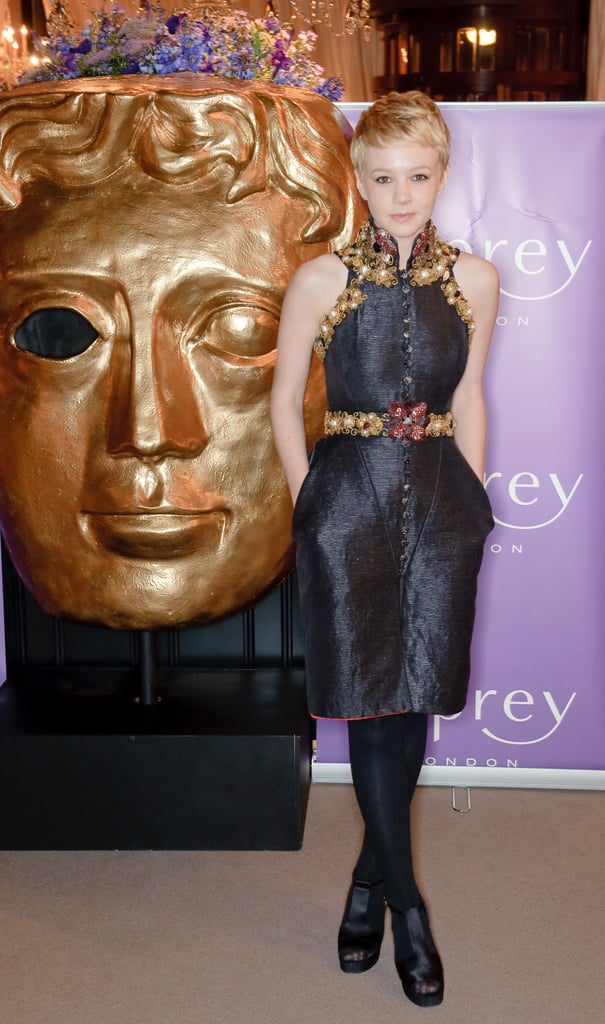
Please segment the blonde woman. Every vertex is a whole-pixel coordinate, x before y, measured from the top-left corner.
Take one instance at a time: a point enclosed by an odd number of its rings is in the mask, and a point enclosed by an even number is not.
[[[345,972],[362,973],[378,961],[388,904],[394,937],[396,967],[406,996],[418,1006],[437,1005],[444,997],[443,970],[413,873],[408,809],[424,756],[428,715],[459,713],[466,699],[477,578],[485,539],[494,522],[482,482],[486,429],[482,376],[497,312],[498,275],[491,263],[457,250],[441,239],[432,221],[433,207],[448,178],[450,134],[438,108],[425,94],[414,92],[384,96],[362,114],[350,148],[358,187],[371,215],[349,248],[308,261],[295,274],[284,299],[272,396],[272,418],[275,440],[295,505],[293,524],[304,630],[308,700],[312,716],[348,720],[352,777],[365,829],[338,937],[339,964]],[[323,437],[308,458],[303,421],[303,398],[313,347],[324,362],[329,406]]]

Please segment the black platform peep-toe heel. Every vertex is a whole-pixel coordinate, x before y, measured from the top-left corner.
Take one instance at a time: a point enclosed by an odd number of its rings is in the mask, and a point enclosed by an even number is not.
[[[417,1006],[426,1007],[438,1005],[442,1002],[444,993],[444,981],[442,964],[431,934],[426,908],[422,905],[403,911],[391,910],[395,950],[395,963],[406,997]]]
[[[344,914],[338,934],[338,953],[341,970],[348,973],[363,973],[375,965],[378,960],[385,927],[385,913],[384,884],[382,880],[371,883],[354,879],[348,893]]]

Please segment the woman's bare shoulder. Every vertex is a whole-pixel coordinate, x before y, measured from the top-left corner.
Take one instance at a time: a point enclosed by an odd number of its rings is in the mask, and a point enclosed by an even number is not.
[[[455,266],[455,276],[468,298],[473,294],[480,296],[491,297],[499,292],[499,277],[498,272],[493,264],[483,258],[461,251]]]
[[[300,339],[301,345],[309,347],[317,336],[323,319],[336,303],[339,296],[346,286],[347,276],[347,269],[335,254],[324,254],[302,264],[295,272],[287,289],[283,303],[280,321],[280,338],[285,337],[290,340]]]
[[[468,362],[477,366],[484,362],[491,339],[497,316],[500,293],[499,278],[497,270],[489,261],[471,254],[462,253],[457,261],[455,271],[456,279],[471,309],[475,328],[471,350],[473,356]],[[475,362],[479,358],[479,364]]]
[[[302,264],[296,271],[291,281],[288,291],[319,297],[324,295],[333,297],[326,310],[330,308],[346,285],[347,277],[347,269],[339,258],[334,253],[325,253]]]

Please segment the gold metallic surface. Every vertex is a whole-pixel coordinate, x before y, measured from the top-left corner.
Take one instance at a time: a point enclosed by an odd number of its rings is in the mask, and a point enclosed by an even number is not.
[[[303,90],[173,75],[163,80],[136,77],[23,87],[0,97],[0,525],[16,567],[45,610],[60,617],[119,628],[149,629],[217,619],[249,604],[282,578],[292,566],[291,503],[271,436],[268,405],[281,300],[293,271],[304,260],[344,245],[361,218],[341,120],[330,102]],[[16,346],[14,333],[28,316],[43,308],[77,310],[94,328],[98,338],[82,353],[65,359],[41,357]],[[309,437],[321,436],[325,404],[320,363],[314,363],[307,400]]]

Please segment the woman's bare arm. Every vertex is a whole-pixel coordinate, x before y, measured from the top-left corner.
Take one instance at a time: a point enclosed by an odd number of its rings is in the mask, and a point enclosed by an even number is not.
[[[318,334],[323,317],[333,306],[346,284],[348,270],[334,254],[325,254],[302,265],[296,272],[287,290],[283,303],[277,345],[277,358],[271,397],[271,418],[275,444],[285,472],[293,503],[309,467],[303,415],[303,404],[314,341]]]
[[[455,438],[459,448],[477,475],[483,482],[486,437],[486,414],[483,393],[483,375],[496,318],[499,298],[499,277],[494,265],[480,258],[462,252],[456,265],[456,277],[464,295],[471,306],[476,327],[470,347],[466,368],[453,396],[452,411],[456,424]]]

